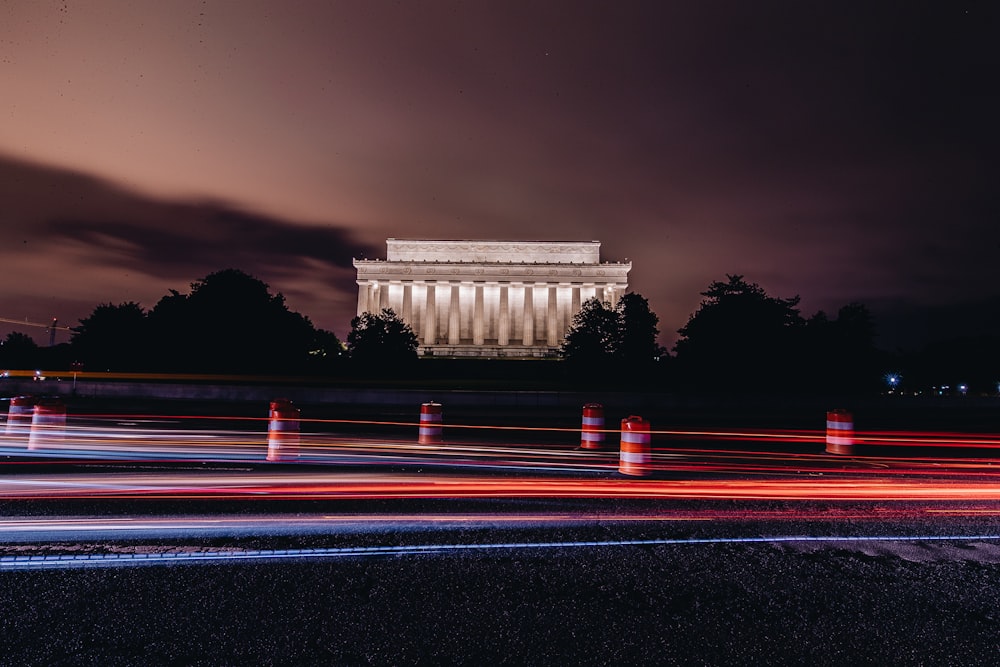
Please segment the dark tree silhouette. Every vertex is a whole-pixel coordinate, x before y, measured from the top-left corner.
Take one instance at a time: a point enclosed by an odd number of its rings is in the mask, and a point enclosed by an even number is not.
[[[191,284],[191,293],[186,296],[173,290],[150,311],[150,325],[156,336],[159,367],[169,370],[239,373],[289,373],[302,371],[309,365],[310,353],[317,350],[317,332],[308,318],[288,309],[282,294],[271,295],[267,284],[237,269],[224,269]]]
[[[821,310],[806,321],[802,337],[803,360],[802,367],[812,379],[810,383],[817,389],[857,392],[878,390],[886,362],[885,355],[875,347],[875,325],[871,314],[865,304],[851,303],[839,309],[837,319],[831,320]]]
[[[333,333],[315,329],[309,319],[287,308],[282,294],[271,295],[265,283],[239,270],[226,268],[191,284],[191,294],[185,295],[171,289],[147,315],[137,303],[102,304],[76,327],[70,343],[71,360],[83,363],[89,370],[160,370],[173,372],[224,373],[295,373],[307,370],[329,371],[344,348]]]
[[[21,332],[14,331],[7,334],[4,340],[0,342],[0,368],[5,369],[14,369],[23,370],[36,368],[40,357],[39,347],[29,335]]]
[[[398,317],[392,309],[384,309],[378,314],[366,312],[352,319],[350,332],[347,339],[347,347],[351,360],[363,363],[366,367],[390,370],[407,365],[416,359],[418,340],[411,327]]]
[[[314,333],[312,342],[308,352],[310,356],[310,365],[319,370],[333,370],[345,355],[346,347],[333,332],[318,328]]]
[[[727,275],[728,282],[713,282],[703,296],[699,309],[678,332],[681,336],[675,346],[677,365],[687,383],[721,389],[742,389],[765,386],[771,388],[787,383],[795,376],[794,370],[801,353],[801,333],[804,323],[797,308],[799,297],[779,298],[770,296],[756,284],[744,281],[742,275]]]
[[[149,312],[147,316],[151,338],[152,348],[150,356],[147,360],[148,368],[167,371],[191,370],[191,359],[186,357],[197,343],[197,329],[193,328],[187,313],[187,296],[172,289]]]
[[[839,309],[835,325],[838,342],[846,352],[851,353],[865,352],[874,348],[876,330],[873,318],[868,308],[864,304],[853,302]]]
[[[615,348],[615,355],[622,361],[635,367],[647,366],[662,356],[665,352],[657,342],[659,331],[657,327],[659,319],[650,309],[647,300],[638,293],[628,293],[621,298],[616,306],[618,317],[618,333]]]
[[[619,330],[619,315],[610,305],[595,298],[588,298],[581,306],[581,310],[574,315],[571,325],[560,348],[561,357],[570,362],[588,365],[597,364],[604,365],[609,363],[615,352],[620,335]]]
[[[610,380],[634,381],[651,378],[650,370],[665,351],[656,343],[658,317],[650,310],[646,299],[637,293],[623,295],[615,307],[594,298],[586,300],[574,318],[560,349],[560,356],[567,362],[571,375],[578,379],[590,379],[606,382]]]
[[[130,371],[141,370],[150,351],[149,331],[147,325],[146,314],[137,302],[126,302],[116,305],[107,303],[97,306],[90,316],[81,320],[79,326],[73,327],[70,344],[73,355],[92,370],[111,371]]]

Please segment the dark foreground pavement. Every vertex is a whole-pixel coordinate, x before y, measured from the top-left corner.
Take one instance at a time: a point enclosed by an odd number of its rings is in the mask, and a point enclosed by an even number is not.
[[[994,541],[837,543],[717,544],[536,549],[325,560],[0,573],[0,661],[5,665],[450,665],[585,665],[682,664],[731,665],[995,665],[1000,649],[1000,546]]]

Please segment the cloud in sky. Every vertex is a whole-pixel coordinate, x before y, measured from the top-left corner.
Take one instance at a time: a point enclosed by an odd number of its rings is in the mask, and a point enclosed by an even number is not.
[[[1000,246],[1000,220],[995,41],[996,11],[989,3],[870,3],[852,9],[837,2],[411,2],[105,2],[80,4],[8,3],[0,11],[0,147],[9,174],[33,179],[29,189],[0,184],[14,213],[0,220],[5,234],[34,230],[22,247],[0,250],[20,278],[0,289],[6,317],[27,315],[26,305],[152,299],[217,269],[243,262],[317,323],[345,335],[355,296],[348,254],[383,257],[385,237],[601,240],[606,259],[632,259],[631,286],[649,299],[669,343],[710,282],[738,272],[778,296],[801,295],[804,314],[863,300],[902,331],[914,312],[983,302],[1000,293],[992,269]]]
[[[136,301],[148,309],[173,288],[186,293],[190,283],[222,268],[236,267],[253,274],[284,294],[291,306],[325,328],[342,327],[344,312],[354,308],[352,257],[377,254],[378,250],[357,241],[347,229],[332,225],[317,226],[247,212],[220,202],[174,202],[157,200],[79,173],[37,166],[0,158],[0,200],[4,201],[4,243],[0,248],[0,262],[5,267],[8,317],[46,323],[53,314],[70,326],[100,303]]]

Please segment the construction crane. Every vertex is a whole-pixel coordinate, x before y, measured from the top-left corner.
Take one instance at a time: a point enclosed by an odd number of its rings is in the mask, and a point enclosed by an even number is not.
[[[58,326],[58,320],[54,317],[50,324],[31,322],[27,320],[19,320],[0,317],[0,322],[20,325],[38,327],[47,329],[49,333],[49,347],[54,346],[55,342],[55,336],[57,330],[69,331],[73,330],[70,327]]]

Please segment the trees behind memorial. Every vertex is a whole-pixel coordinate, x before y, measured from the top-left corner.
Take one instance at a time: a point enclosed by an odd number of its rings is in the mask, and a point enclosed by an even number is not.
[[[563,359],[574,364],[603,365],[608,364],[614,355],[618,338],[619,319],[618,314],[609,304],[596,298],[589,298],[581,306],[581,310],[574,315],[572,322],[560,349],[560,354]]]
[[[881,357],[875,347],[875,329],[870,313],[864,305],[853,303],[841,308],[836,319],[831,321],[822,310],[807,320],[801,316],[798,307],[799,297],[780,298],[769,295],[758,284],[746,282],[741,275],[727,275],[727,281],[714,281],[705,292],[699,308],[678,332],[681,337],[674,347],[677,375],[682,386],[725,391],[779,390],[789,392],[870,389],[878,385]]]
[[[109,370],[122,371],[138,371],[147,369],[152,350],[150,343],[150,329],[146,313],[136,301],[117,304],[106,303],[98,305],[89,316],[81,320],[79,325],[72,328],[70,345],[73,352],[86,366],[88,370],[103,371]]]
[[[161,358],[161,365],[168,368],[190,370],[209,368],[214,372],[284,372],[299,371],[305,367],[315,330],[307,318],[288,309],[281,294],[271,295],[265,283],[239,270],[227,269],[212,274],[192,284],[188,296],[173,292],[162,299],[149,313],[151,344]]]
[[[16,331],[7,334],[0,344],[0,370],[13,369],[31,369],[36,367],[41,356],[39,347],[29,335]]]
[[[282,294],[272,295],[265,283],[240,271],[227,268],[193,283],[187,294],[172,289],[147,313],[136,302],[102,303],[74,328],[71,343],[39,348],[27,335],[13,331],[0,344],[0,370],[69,370],[78,361],[86,371],[152,371],[196,373],[341,375],[355,382],[366,377],[371,369],[394,369],[400,377],[466,386],[576,386],[588,379],[650,389],[858,393],[886,389],[884,379],[891,372],[901,377],[892,388],[909,392],[966,387],[969,393],[995,393],[1000,377],[997,337],[981,336],[934,343],[924,350],[891,355],[876,348],[873,316],[863,304],[849,303],[832,316],[819,312],[806,319],[799,313],[799,297],[777,298],[737,274],[710,284],[698,309],[681,330],[672,357],[656,344],[658,319],[640,294],[625,294],[614,307],[593,298],[583,303],[559,351],[565,363],[459,359],[413,364],[417,343],[411,329],[394,313],[369,314],[351,323],[350,352],[356,363],[346,363],[345,348],[333,333],[315,328],[307,317],[289,310]]]
[[[225,269],[192,283],[189,295],[172,290],[146,314],[137,303],[101,304],[74,329],[70,344],[74,354],[87,370],[135,371],[140,370],[209,373],[295,373],[326,368],[341,352],[342,346],[331,332],[316,329],[307,317],[289,310],[282,294],[271,295],[267,284],[239,270]]]
[[[644,367],[660,360],[667,353],[657,342],[659,331],[657,327],[659,320],[658,316],[650,310],[647,299],[636,293],[628,293],[623,295],[616,306],[619,324],[615,353],[622,362]]]
[[[576,370],[588,375],[603,378],[614,373],[629,379],[647,374],[656,362],[664,355],[664,350],[657,344],[658,328],[658,318],[649,308],[647,300],[637,293],[627,293],[613,306],[596,298],[587,299],[581,306],[581,310],[575,315],[559,352],[561,357]]]
[[[398,317],[392,309],[384,309],[377,313],[365,312],[351,320],[351,332],[347,336],[347,350],[352,362],[360,368],[385,372],[397,371],[410,368],[417,357],[418,340],[411,327]]]

